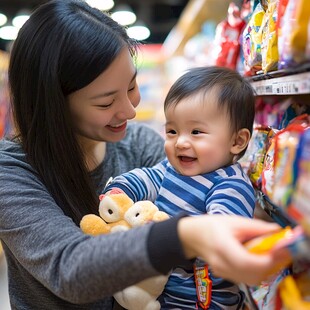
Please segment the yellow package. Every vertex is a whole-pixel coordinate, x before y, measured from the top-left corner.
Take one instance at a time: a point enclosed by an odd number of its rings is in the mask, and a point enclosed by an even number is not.
[[[256,72],[261,70],[262,63],[261,50],[261,45],[262,41],[261,38],[262,34],[260,30],[265,12],[261,4],[258,3],[251,16],[248,23],[245,27],[242,36],[242,47],[244,58],[244,64],[246,72],[246,75],[254,75]]]
[[[284,239],[289,239],[292,235],[292,229],[288,226],[272,234],[270,234],[266,236],[261,236],[249,241],[245,243],[245,247],[249,250],[249,252],[257,254],[264,254],[268,252],[280,241]]]
[[[266,152],[268,141],[268,135],[271,127],[260,126],[254,127],[254,129],[252,138],[249,145],[249,150],[251,154],[249,166],[247,173],[254,187],[261,190],[261,175],[263,168],[263,164]]]
[[[291,37],[291,41],[293,57],[297,63],[301,63],[305,60],[305,56],[306,48],[308,37],[308,28],[310,17],[310,0],[300,0],[296,12],[296,25],[293,29]]]
[[[309,292],[310,282],[309,277],[305,282],[304,278],[302,281],[295,281],[292,275],[287,275],[282,281],[279,285],[279,293],[281,301],[284,307],[283,308],[287,310],[310,310],[310,301],[306,299],[309,298]]]
[[[265,73],[279,69],[278,68],[278,62],[279,58],[278,49],[278,38],[276,30],[277,19],[277,15],[278,9],[277,11],[278,0],[269,0],[268,7],[266,12],[263,18],[261,30],[262,30],[262,44],[261,48],[262,60],[262,69]]]
[[[279,27],[281,30],[278,36],[278,48],[280,57],[279,62],[279,69],[293,67],[307,60],[307,45],[309,45],[309,39],[308,26],[310,22],[310,4],[309,0],[289,0],[283,16],[281,19]]]

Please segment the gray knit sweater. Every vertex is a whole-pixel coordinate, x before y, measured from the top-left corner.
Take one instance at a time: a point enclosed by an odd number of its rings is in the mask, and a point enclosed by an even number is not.
[[[172,219],[163,223],[147,225],[122,233],[93,237],[83,234],[70,218],[64,215],[30,165],[26,162],[24,154],[19,144],[3,139],[0,143],[0,237],[3,243],[8,265],[9,287],[10,300],[12,309],[24,310],[83,309],[113,309],[112,294],[145,278],[166,272],[176,264],[184,261],[183,255],[176,231],[177,220]],[[151,166],[163,158],[163,139],[152,130],[140,124],[130,124],[125,140],[117,143],[108,143],[105,160],[92,174],[99,193],[110,176],[115,176],[136,167]]]

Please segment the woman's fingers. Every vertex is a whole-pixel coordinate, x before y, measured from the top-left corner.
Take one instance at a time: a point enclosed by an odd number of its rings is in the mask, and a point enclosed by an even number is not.
[[[284,251],[273,251],[263,254],[256,254],[250,253],[243,243],[248,240],[261,235],[275,232],[281,228],[277,224],[269,223],[259,220],[254,220],[236,216],[210,215],[191,217],[184,218],[180,220],[178,229],[180,238],[184,247],[184,251],[188,258],[192,258],[196,256],[202,257],[210,266],[212,270],[216,275],[238,283],[242,282],[251,285],[259,283],[273,273],[286,266],[289,261],[289,253]]]

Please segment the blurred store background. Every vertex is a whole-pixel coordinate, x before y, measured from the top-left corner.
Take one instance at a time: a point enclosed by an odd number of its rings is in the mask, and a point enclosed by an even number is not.
[[[183,49],[189,39],[201,31],[204,21],[209,20],[211,24],[204,27],[210,37],[214,36],[214,25],[225,17],[229,2],[225,0],[142,0],[88,0],[89,4],[111,14],[127,27],[129,35],[139,40],[143,43],[141,50],[138,67],[138,81],[141,93],[141,103],[137,110],[137,120],[145,122],[161,132],[163,119],[162,108],[163,99],[173,80],[187,66],[178,60],[183,55]],[[7,83],[7,73],[10,50],[19,29],[29,16],[39,5],[49,0],[0,0],[0,139],[11,132],[12,126],[9,111],[9,99]],[[0,246],[0,310],[10,310],[8,294],[8,289],[5,258]],[[129,11],[129,20],[126,24],[127,17],[119,11]],[[138,25],[138,33],[132,30]],[[195,50],[191,50],[189,54],[196,54]]]
[[[171,84],[189,67],[218,65],[235,69],[250,80],[256,94],[256,118],[252,141],[242,163],[257,192],[257,217],[274,221],[283,226],[301,224],[307,233],[302,244],[305,251],[295,248],[299,259],[294,261],[291,268],[279,274],[260,286],[253,288],[247,288],[248,309],[261,310],[283,309],[287,310],[310,309],[310,202],[309,182],[310,178],[310,156],[309,143],[303,141],[310,141],[310,0],[304,0],[113,0],[89,0],[90,4],[112,14],[129,8],[131,20],[125,25],[130,35],[142,42],[138,65],[138,81],[141,93],[141,102],[137,109],[137,120],[148,124],[163,134],[163,100]],[[23,22],[36,7],[49,0],[0,0],[0,138],[10,133],[11,125],[8,103],[7,72],[10,48],[19,29],[12,28],[15,23],[14,17],[19,17],[17,21]],[[0,310],[9,310],[5,261],[0,250]],[[279,130],[287,130],[288,137],[285,141],[294,141],[294,145],[284,145],[274,150],[275,140],[271,140]],[[302,122],[303,130],[290,133],[288,124],[296,118],[298,124]],[[122,14],[118,22],[125,23],[126,18]],[[283,300],[281,293],[291,297]],[[276,192],[281,193],[278,197],[287,199],[276,199]],[[287,151],[291,156],[280,156]],[[10,38],[7,29],[13,30]],[[280,174],[283,170],[288,171],[286,175]],[[141,31],[134,32],[135,25]]]

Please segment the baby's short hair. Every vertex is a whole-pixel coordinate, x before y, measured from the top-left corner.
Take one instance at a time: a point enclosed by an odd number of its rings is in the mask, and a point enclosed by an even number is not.
[[[255,100],[254,91],[250,83],[236,71],[234,70],[222,67],[211,66],[209,67],[197,67],[189,69],[186,73],[177,79],[170,89],[166,97],[164,104],[164,110],[165,110],[172,105],[176,105],[182,100],[191,96],[195,95],[200,92],[204,94],[208,93],[212,90],[216,90],[218,97],[218,103],[219,107],[226,111],[230,119],[232,131],[237,132],[243,128],[247,128],[252,133],[255,114]]]

